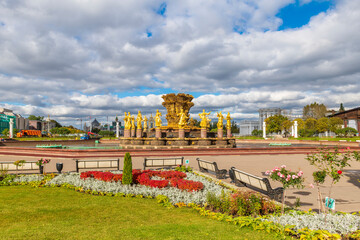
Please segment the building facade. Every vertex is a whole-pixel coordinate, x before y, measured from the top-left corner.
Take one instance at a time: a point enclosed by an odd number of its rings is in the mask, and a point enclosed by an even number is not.
[[[261,129],[259,126],[259,121],[255,120],[242,120],[244,121],[240,121],[239,126],[240,132],[239,130],[239,135],[242,136],[251,136],[253,131]]]
[[[258,123],[260,128],[262,127],[262,123],[263,123],[265,119],[271,116],[278,115],[282,114],[282,109],[280,108],[261,108],[263,109],[259,109],[259,123]]]
[[[356,129],[358,132],[359,134],[360,128],[360,107],[356,108],[336,113],[329,116],[330,117],[337,117],[342,118],[344,127],[350,127]]]

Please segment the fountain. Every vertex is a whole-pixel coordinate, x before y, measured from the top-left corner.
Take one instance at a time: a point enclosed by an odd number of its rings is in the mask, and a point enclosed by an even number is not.
[[[125,112],[125,116],[124,120],[125,124],[124,137],[120,139],[120,145],[125,148],[155,149],[160,148],[232,148],[236,147],[235,140],[231,135],[231,120],[230,113],[227,114],[226,121],[226,137],[224,137],[223,123],[224,117],[221,111],[217,113],[218,120],[217,124],[218,130],[217,135],[208,131],[211,119],[208,118],[211,112],[207,113],[204,111],[198,115],[201,119],[200,128],[195,126],[191,121],[189,112],[194,103],[192,103],[193,95],[181,93],[177,94],[172,93],[161,96],[165,100],[162,104],[167,110],[166,118],[167,122],[166,126],[162,126],[162,115],[158,109],[154,118],[155,124],[155,128],[150,128],[147,123],[148,119],[142,115],[139,110],[137,117]],[[137,124],[135,127],[135,120]],[[144,125],[142,128],[142,121]]]

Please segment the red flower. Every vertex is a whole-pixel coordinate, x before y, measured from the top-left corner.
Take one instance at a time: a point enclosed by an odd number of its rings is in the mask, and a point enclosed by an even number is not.
[[[133,181],[135,184],[139,184],[148,186],[152,187],[163,188],[168,186],[170,180],[171,186],[176,187],[182,190],[186,190],[190,192],[193,191],[198,191],[204,188],[203,183],[189,180],[185,180],[186,174],[182,172],[174,171],[169,171],[139,170],[135,170],[135,168],[132,172],[133,176]],[[112,181],[117,182],[122,180],[122,174],[114,174],[109,172],[91,171],[90,171],[80,173],[80,179],[94,178],[103,181],[110,182]],[[151,177],[156,176],[166,179],[164,180],[152,180]]]
[[[343,171],[339,170],[336,172],[340,175],[343,173],[341,172]]]

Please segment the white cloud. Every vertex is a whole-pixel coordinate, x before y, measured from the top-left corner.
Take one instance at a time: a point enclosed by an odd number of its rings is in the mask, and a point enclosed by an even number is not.
[[[41,0],[25,1],[0,1],[0,103],[6,104],[24,114],[51,114],[58,117],[73,118],[92,115],[114,115],[124,111],[135,112],[138,108],[148,114],[161,107],[161,88],[167,91],[204,93],[195,99],[195,112],[205,107],[212,111],[223,109],[232,111],[237,118],[255,116],[258,108],[275,106],[298,109],[312,101],[323,102],[330,107],[337,107],[341,101],[347,106],[357,106],[360,71],[359,67],[360,59],[360,7],[357,1],[338,0],[335,8],[312,18],[309,24],[297,29],[277,31],[282,22],[276,15],[280,9],[294,2],[294,0],[254,1],[226,0],[174,1],[167,2],[165,17],[155,13],[163,1],[128,0],[118,1],[113,0],[95,1],[70,0],[50,2]],[[303,0],[302,5],[311,2]],[[244,33],[239,35],[234,29]],[[148,39],[147,32],[153,35]],[[129,95],[145,95],[135,97]]]

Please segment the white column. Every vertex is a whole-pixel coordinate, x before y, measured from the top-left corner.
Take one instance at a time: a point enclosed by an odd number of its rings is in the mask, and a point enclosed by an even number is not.
[[[119,138],[119,123],[117,120],[116,125],[116,138]]]
[[[298,138],[298,127],[297,129],[298,125],[297,121],[294,121],[294,138]]]
[[[266,138],[266,123],[264,120],[263,125],[263,138]]]
[[[294,125],[292,125],[291,128],[291,136],[294,137]]]
[[[10,118],[9,127],[9,137],[12,138],[13,138],[13,131],[14,119],[12,118]]]

